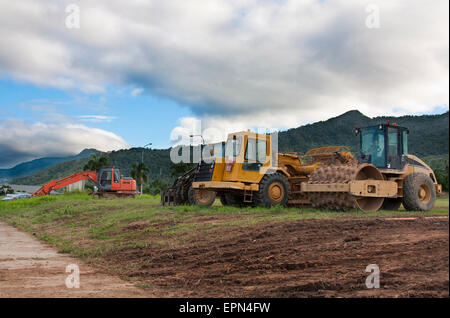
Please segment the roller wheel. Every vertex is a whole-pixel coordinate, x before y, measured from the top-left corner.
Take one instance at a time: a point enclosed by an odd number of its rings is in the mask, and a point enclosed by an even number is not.
[[[382,210],[387,210],[396,211],[400,208],[402,201],[402,199],[400,198],[386,198],[384,201],[382,208]]]
[[[412,173],[405,178],[403,188],[403,204],[406,210],[415,211],[428,211],[432,209],[434,205],[436,197],[436,193],[434,184],[430,177],[425,174],[421,173]]]
[[[383,180],[383,176],[379,170],[374,166],[369,164],[365,164],[349,163],[351,164],[334,165],[326,166],[319,168],[312,174],[308,183],[315,184],[344,183],[348,183],[353,180]],[[345,211],[352,209],[359,209],[368,212],[373,212],[379,210],[382,206],[384,202],[384,198],[374,197],[358,197],[346,192],[309,192],[308,196],[311,203],[314,208],[324,209],[328,210]]]
[[[215,191],[200,189],[195,189],[191,187],[190,187],[188,191],[188,199],[190,204],[192,205],[207,206],[211,206],[214,202],[216,197],[216,193]]]
[[[280,173],[275,173],[271,174],[266,174],[261,181],[259,185],[259,191],[255,193],[254,201],[257,206],[270,207],[279,205],[283,206],[287,203],[290,193],[290,186],[286,177]]]

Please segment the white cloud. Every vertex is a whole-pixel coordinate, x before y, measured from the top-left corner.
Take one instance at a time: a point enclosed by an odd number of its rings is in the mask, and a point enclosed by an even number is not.
[[[80,121],[97,123],[100,122],[110,122],[117,118],[113,116],[95,115],[81,115],[76,117],[82,120]]]
[[[206,143],[213,143],[226,140],[229,133],[234,132],[251,130],[261,133],[267,133],[274,132],[279,126],[275,127],[271,122],[273,116],[269,114],[269,116],[258,116],[257,118],[253,117],[253,121],[243,118],[239,119],[222,116],[206,116],[202,118],[190,117],[183,117],[178,120],[178,125],[171,131],[170,141],[172,146],[179,145],[186,145],[190,144],[195,145],[199,144],[203,141]],[[283,123],[294,122],[288,118],[280,117]],[[251,122],[255,122],[257,124],[248,124]]]
[[[141,95],[144,90],[142,89],[144,88],[136,88],[132,90],[131,95],[133,97],[135,97]]]
[[[308,0],[304,1],[222,0],[159,1],[79,0],[81,29],[64,28],[65,6],[71,1],[0,1],[0,73],[35,84],[94,92],[103,91],[107,85],[123,85],[141,88],[147,92],[172,98],[191,107],[194,115],[217,126],[259,126],[284,128],[327,118],[355,108],[369,115],[427,112],[437,106],[448,107],[448,1],[399,0],[393,1],[340,0],[330,1]],[[368,29],[365,24],[368,13],[365,8],[370,2],[380,7],[381,29]]]
[[[194,117],[184,117],[179,120],[179,126],[175,127],[171,132],[170,141],[173,145],[188,144],[195,141],[189,136],[194,135],[202,135],[201,121]]]
[[[87,148],[93,148],[103,151],[108,151],[126,148],[130,146],[120,137],[111,132],[78,124],[63,123],[59,124],[51,124],[40,122],[31,123],[16,119],[4,119],[0,121],[0,150],[1,156],[0,163],[0,167],[9,167],[20,162],[41,157],[72,155],[78,153]]]

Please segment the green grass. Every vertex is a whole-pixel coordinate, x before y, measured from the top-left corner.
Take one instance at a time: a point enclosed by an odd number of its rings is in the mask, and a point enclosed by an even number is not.
[[[33,234],[40,239],[55,246],[62,252],[69,253],[89,260],[119,250],[147,247],[178,247],[196,239],[211,240],[223,233],[232,233],[234,227],[252,227],[265,222],[274,223],[305,219],[328,219],[369,218],[402,216],[449,215],[449,198],[438,198],[434,209],[428,212],[390,211],[380,211],[369,213],[354,210],[348,212],[322,211],[309,208],[290,208],[278,207],[270,209],[262,208],[244,208],[226,207],[217,202],[211,207],[184,206],[170,207],[160,207],[159,196],[146,195],[135,199],[95,199],[85,193],[57,195],[6,202],[0,202],[0,220],[4,221]]]

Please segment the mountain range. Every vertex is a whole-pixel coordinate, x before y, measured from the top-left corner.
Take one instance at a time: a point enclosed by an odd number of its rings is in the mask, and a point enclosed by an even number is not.
[[[364,115],[357,110],[353,110],[336,117],[326,120],[279,132],[279,152],[295,152],[301,154],[313,148],[334,145],[347,145],[355,154],[358,150],[359,139],[354,135],[354,126],[361,127],[383,123],[388,120],[392,123],[409,128],[409,152],[425,159],[430,158],[439,165],[448,164],[449,140],[449,112],[438,115],[406,116],[396,117],[379,117],[371,118]],[[150,169],[149,178],[153,179],[170,180],[170,149],[154,149],[133,148],[124,150],[113,151],[105,154],[112,165],[119,167],[123,175],[129,176],[132,164],[141,161],[142,152],[144,156],[144,161]],[[20,184],[42,184],[54,179],[58,179],[69,175],[77,171],[81,171],[88,160],[88,157],[80,157],[71,161],[66,160],[50,166],[42,166],[41,170],[27,176],[15,178],[11,183]],[[87,151],[96,151],[91,149]]]
[[[98,151],[94,149],[84,149],[83,151],[76,155],[64,157],[46,157],[33,160],[26,162],[21,163],[11,168],[7,169],[0,169],[0,180],[7,180],[19,177],[31,175],[46,168],[62,162],[71,161],[89,157]]]
[[[344,145],[349,147],[354,152],[358,152],[359,142],[359,138],[354,135],[354,126],[362,127],[380,124],[389,121],[403,127],[407,127],[409,130],[408,140],[409,144],[409,152],[420,157],[432,155],[448,154],[449,150],[449,112],[438,115],[431,115],[391,117],[379,117],[371,118],[364,115],[357,110],[353,110],[328,120],[314,123],[280,132],[279,135],[279,150],[282,152],[296,152],[301,154],[313,148],[331,145]]]

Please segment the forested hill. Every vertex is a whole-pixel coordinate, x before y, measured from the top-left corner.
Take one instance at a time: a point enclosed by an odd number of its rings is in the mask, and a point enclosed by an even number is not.
[[[130,176],[130,172],[132,164],[141,161],[142,157],[142,151],[144,151],[144,161],[150,170],[149,176],[151,180],[156,179],[170,180],[170,168],[171,164],[170,157],[170,153],[169,149],[154,149],[132,148],[131,149],[127,149],[103,153],[99,152],[99,156],[103,154],[108,158],[110,164],[118,167],[124,176]],[[16,178],[11,182],[14,184],[23,184],[38,185],[43,184],[55,178],[55,180],[68,176],[74,172],[83,171],[84,165],[88,162],[89,158],[81,159],[69,162],[65,162],[54,165],[27,177]]]
[[[354,135],[354,126],[362,127],[384,123],[388,120],[392,123],[409,128],[410,132],[409,137],[409,152],[418,156],[423,156],[448,154],[449,150],[449,112],[439,115],[408,116],[396,117],[382,117],[370,118],[364,115],[357,110],[353,110],[331,119],[303,126],[285,131],[279,133],[279,150],[282,152],[291,152],[304,153],[310,149],[318,147],[333,145],[342,145],[349,146],[354,153],[358,150],[359,138]]]
[[[436,164],[445,159],[448,164],[449,140],[449,112],[439,115],[387,117],[370,118],[355,110],[337,117],[285,131],[279,132],[279,151],[284,152],[296,152],[302,154],[313,148],[332,145],[345,145],[350,147],[353,152],[357,152],[359,139],[354,134],[354,126],[361,127],[383,123],[388,120],[409,128],[409,152],[420,157],[430,157]],[[47,168],[28,177],[15,178],[12,182],[18,184],[42,184],[54,179],[58,179],[69,175],[77,171],[82,171],[88,159],[84,158],[79,160],[60,163]],[[158,179],[167,180],[171,179],[170,174],[170,149],[144,149],[144,161],[150,169],[150,180]],[[123,175],[129,176],[132,163],[141,162],[142,148],[131,148],[131,149],[115,151],[106,154],[111,164],[120,168]]]

